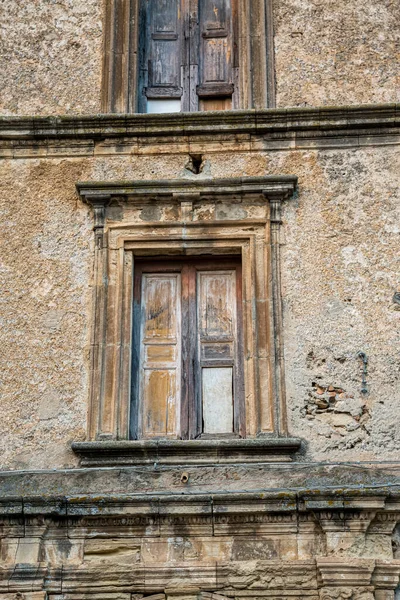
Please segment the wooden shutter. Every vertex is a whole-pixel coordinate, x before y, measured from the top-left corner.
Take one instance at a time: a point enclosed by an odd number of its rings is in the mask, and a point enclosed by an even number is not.
[[[179,99],[182,95],[181,71],[182,57],[182,24],[180,0],[142,0],[141,20],[140,25],[142,42],[140,52],[142,98],[141,100],[143,107],[146,99]]]
[[[141,437],[178,437],[180,430],[180,397],[181,365],[181,314],[180,305],[181,287],[180,274],[174,273],[143,273],[142,277],[141,302],[141,332],[140,365],[139,369],[140,381],[139,393],[140,397],[139,403],[141,415]]]
[[[237,324],[236,273],[235,269],[225,271],[211,271],[199,272],[197,278],[198,338],[198,351],[201,387],[202,434],[234,433],[234,369],[236,360]]]
[[[200,45],[199,58],[200,69],[199,74],[199,84],[197,88],[197,93],[200,98],[232,96],[234,90],[232,73],[233,43],[232,11],[231,0],[199,0]]]

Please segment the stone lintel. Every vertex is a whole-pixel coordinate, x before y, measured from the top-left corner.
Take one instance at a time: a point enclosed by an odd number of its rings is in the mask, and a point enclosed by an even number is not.
[[[278,198],[282,200],[295,192],[298,177],[287,175],[274,176],[246,177],[225,179],[171,180],[162,180],[156,181],[146,180],[105,182],[99,181],[79,182],[76,186],[82,200],[94,207],[106,206],[112,197],[124,198],[124,200],[134,200],[138,198],[142,199],[146,197],[156,197],[158,201],[172,202],[182,197],[187,201],[194,201],[206,197],[232,196],[258,194],[273,198]]]

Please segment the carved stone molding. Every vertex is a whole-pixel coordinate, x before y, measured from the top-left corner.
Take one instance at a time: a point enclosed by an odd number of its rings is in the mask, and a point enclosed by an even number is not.
[[[280,203],[293,194],[298,180],[294,175],[241,178],[120,182],[89,182],[76,184],[82,199],[97,211],[95,230],[96,239],[94,304],[95,309],[92,342],[92,370],[89,424],[89,439],[102,441],[123,440],[129,438],[130,406],[131,329],[132,281],[135,259],[139,255],[193,255],[212,254],[219,257],[228,254],[240,255],[243,269],[244,345],[246,352],[245,377],[246,401],[246,437],[287,434],[283,354],[279,251]],[[258,445],[232,444],[232,452],[247,450],[242,457],[247,460],[263,447],[263,458],[279,456],[279,442],[264,443],[260,441]],[[139,445],[121,446],[127,462],[143,453]],[[218,446],[218,454],[209,443],[208,458],[205,453],[202,459],[223,457],[223,444]],[[96,448],[74,444],[74,449],[90,457]],[[287,456],[289,447],[293,450],[298,441],[282,447],[282,457]],[[182,446],[171,444],[171,454],[184,451]],[[158,444],[157,452],[162,458],[167,449]],[[109,446],[110,454],[114,454],[114,465],[118,446]],[[96,465],[104,460],[97,452]],[[145,450],[154,450],[150,443]],[[199,463],[202,458],[198,445]]]
[[[320,577],[324,586],[337,586],[350,588],[370,585],[373,572],[375,568],[375,561],[373,560],[352,558],[340,559],[334,557],[330,558],[317,558],[317,565]],[[349,598],[353,597],[350,594]]]
[[[340,588],[326,588],[320,591],[320,600],[374,600],[373,588],[348,588],[342,587]]]

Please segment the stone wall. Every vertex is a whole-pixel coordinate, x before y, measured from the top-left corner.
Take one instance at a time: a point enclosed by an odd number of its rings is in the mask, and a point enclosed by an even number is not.
[[[2,311],[1,348],[3,368],[1,437],[2,441],[1,468],[57,468],[77,464],[69,443],[85,439],[88,395],[89,334],[92,306],[91,288],[93,281],[93,218],[89,208],[81,203],[74,188],[77,181],[140,179],[234,177],[274,174],[299,176],[298,194],[284,204],[282,236],[282,265],[286,375],[288,394],[289,434],[303,439],[306,453],[301,460],[396,460],[398,456],[399,366],[398,240],[399,230],[399,162],[397,125],[389,136],[387,128],[369,129],[364,121],[363,129],[332,134],[330,139],[323,128],[295,139],[286,125],[281,133],[245,134],[236,131],[208,134],[140,136],[141,119],[137,120],[137,132],[120,137],[117,126],[106,134],[76,134],[71,138],[39,136],[3,142],[1,164],[1,246]],[[198,176],[186,167],[192,151],[203,155],[203,170]],[[367,394],[362,394],[362,361],[357,356],[360,351],[368,355]],[[314,116],[306,111],[295,118],[309,119],[307,128]],[[17,125],[3,122],[3,130]],[[73,121],[76,131],[83,125]]]
[[[274,0],[274,16],[277,94],[277,106],[308,106],[367,103],[399,102],[399,77],[397,65],[399,61],[398,26],[400,15],[400,4],[394,0],[381,0],[371,3],[366,3],[355,0]]]
[[[373,3],[361,3],[357,0],[342,1],[324,0],[280,0],[274,2],[274,15],[277,100],[277,107],[393,102],[400,101],[398,72],[399,54],[397,36],[400,8],[396,0],[383,0]],[[102,53],[104,18],[102,0],[73,1],[69,0],[26,2],[8,0],[0,6],[0,19],[2,30],[2,66],[0,74],[0,113],[12,115],[91,114],[100,112]]]
[[[102,0],[37,0],[33,2],[21,2],[17,0],[7,0],[0,5],[1,38],[0,114],[39,115],[64,114],[92,114],[100,111],[103,5]]]

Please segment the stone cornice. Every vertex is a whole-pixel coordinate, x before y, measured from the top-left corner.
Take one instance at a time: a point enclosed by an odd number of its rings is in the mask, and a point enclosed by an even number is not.
[[[284,175],[280,176],[248,177],[223,179],[206,179],[202,178],[193,180],[148,180],[105,182],[80,182],[76,185],[78,193],[84,201],[96,207],[107,204],[111,197],[127,197],[131,198],[156,197],[160,199],[192,195],[209,196],[258,194],[264,194],[268,199],[269,195],[283,199],[294,193],[297,183],[297,176],[292,176]]]
[[[292,108],[261,110],[185,113],[164,115],[130,114],[103,114],[87,116],[22,117],[6,116],[0,117],[0,139],[59,138],[69,137],[102,139],[111,137],[180,135],[184,136],[193,134],[212,135],[227,132],[237,133],[244,132],[262,134],[270,132],[279,132],[317,130],[323,132],[327,130],[341,130],[375,128],[395,128],[400,126],[400,104],[386,104],[370,105],[365,105],[306,108]]]

